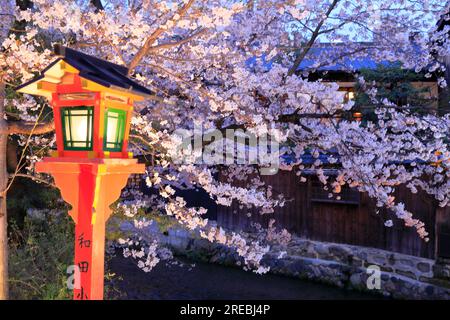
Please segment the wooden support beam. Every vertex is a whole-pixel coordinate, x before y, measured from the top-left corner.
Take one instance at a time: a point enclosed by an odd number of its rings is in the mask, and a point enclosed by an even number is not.
[[[37,83],[37,89],[39,90],[52,92],[56,92],[57,88],[57,84],[55,83],[45,81],[41,81]]]

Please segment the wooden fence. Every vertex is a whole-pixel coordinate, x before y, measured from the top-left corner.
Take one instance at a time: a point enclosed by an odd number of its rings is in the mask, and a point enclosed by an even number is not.
[[[259,209],[245,209],[235,203],[230,207],[218,206],[217,211],[217,222],[222,226],[235,230],[250,230],[252,222],[257,222],[266,227],[270,219],[276,219],[276,226],[285,228],[292,233],[309,239],[323,241],[351,244],[379,248],[391,251],[429,258],[435,258],[435,222],[437,206],[432,198],[423,193],[413,194],[405,187],[400,187],[395,194],[396,200],[405,203],[407,209],[414,213],[414,216],[424,222],[429,233],[430,242],[426,242],[419,237],[414,228],[405,227],[402,222],[384,209],[377,208],[372,200],[365,194],[356,192],[350,189],[344,190],[340,200],[330,200],[327,192],[323,193],[315,178],[310,178],[305,182],[301,182],[294,172],[282,171],[272,176],[263,176],[262,180],[273,187],[274,193],[282,193],[289,200],[284,207],[276,209],[274,213],[261,215]],[[390,219],[394,222],[394,226],[389,228],[383,225],[386,218]],[[240,181],[236,186],[244,186],[248,183]]]

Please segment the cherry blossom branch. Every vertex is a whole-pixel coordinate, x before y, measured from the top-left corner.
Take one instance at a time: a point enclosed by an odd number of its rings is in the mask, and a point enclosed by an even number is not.
[[[18,134],[35,135],[40,135],[49,133],[55,130],[54,122],[50,122],[37,124],[19,121],[12,121],[8,123],[8,128],[3,132],[0,131],[0,133]]]
[[[136,54],[131,61],[128,66],[129,71],[128,74],[130,75],[152,48],[153,43],[167,30],[161,26],[154,31],[147,39],[144,44],[141,48]],[[194,4],[195,0],[190,0],[182,6],[177,12],[177,13],[172,16],[171,20],[173,20],[176,15],[178,19],[174,20],[174,27],[179,20],[184,16],[191,7]]]
[[[173,42],[163,43],[159,45],[153,46],[147,51],[147,53],[157,51],[157,50],[168,49],[176,46],[180,46],[191,41],[196,38],[204,34],[209,30],[207,29],[201,29],[193,34],[179,41]]]
[[[288,76],[290,76],[294,74],[309,51],[311,49],[317,38],[320,34],[320,31],[323,25],[331,13],[335,8],[340,0],[333,0],[333,1],[330,5],[323,19],[319,22],[314,31],[310,39],[305,47],[301,53],[297,56],[288,72]]]
[[[7,194],[8,191],[12,185],[21,167],[21,163],[25,156],[26,151],[31,141],[31,137],[32,137],[38,125],[38,122],[44,110],[44,106],[42,106],[34,124],[29,132],[29,135],[23,148],[22,151],[18,164],[12,177],[4,190],[1,190],[0,194],[2,197]]]
[[[39,178],[35,176],[26,174],[18,173],[17,174],[13,175],[15,174],[10,175],[10,179],[13,179],[15,175],[15,177],[21,177],[30,179],[39,183],[42,183],[47,185],[53,188],[57,188],[57,186],[55,184],[43,179]]]

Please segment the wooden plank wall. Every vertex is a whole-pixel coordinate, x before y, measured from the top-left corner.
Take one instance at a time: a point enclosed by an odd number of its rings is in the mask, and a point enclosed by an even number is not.
[[[424,194],[411,194],[407,188],[401,186],[395,195],[397,200],[404,202],[409,210],[413,212],[415,216],[424,222],[430,235],[430,242],[420,239],[414,228],[404,227],[402,222],[384,209],[376,208],[373,201],[365,194],[361,194],[359,205],[328,203],[319,203],[310,200],[312,178],[302,183],[294,172],[281,171],[277,174],[272,176],[263,176],[262,180],[273,186],[274,193],[283,193],[289,201],[284,207],[276,209],[274,213],[261,215],[260,210],[243,208],[235,203],[230,207],[219,206],[217,210],[217,221],[219,225],[235,230],[250,230],[252,222],[257,222],[266,228],[271,218],[276,219],[276,226],[285,228],[298,236],[314,240],[358,245],[379,248],[391,251],[429,258],[435,258],[435,214],[437,207],[432,198]],[[383,217],[388,217],[393,220],[394,226],[390,228],[385,227]],[[246,182],[238,182],[235,186],[245,186]],[[223,181],[225,177],[220,177]]]

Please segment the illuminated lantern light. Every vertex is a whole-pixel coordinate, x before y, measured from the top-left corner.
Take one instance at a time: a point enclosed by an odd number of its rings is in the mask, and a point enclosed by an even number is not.
[[[92,150],[93,146],[93,115],[94,107],[71,107],[69,108],[61,108],[62,124],[63,130],[64,150]]]
[[[109,206],[117,199],[131,174],[144,173],[145,169],[144,164],[139,164],[127,148],[134,101],[141,101],[153,95],[153,93],[127,77],[127,68],[82,53],[62,46],[55,46],[55,54],[59,57],[42,71],[41,75],[15,88],[19,92],[43,96],[50,101],[54,116],[57,150],[52,152],[52,157],[48,157],[36,164],[36,171],[52,174],[64,200],[71,204],[72,208],[69,213],[75,223],[75,277],[79,276],[81,286],[74,288],[74,300],[103,299],[105,225],[111,213]]]
[[[109,108],[106,111],[105,119],[105,123],[106,133],[104,139],[103,149],[107,151],[119,151],[122,149],[125,130],[126,120],[126,112],[122,110]]]

